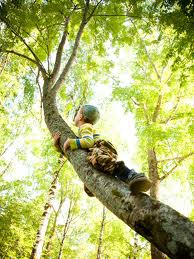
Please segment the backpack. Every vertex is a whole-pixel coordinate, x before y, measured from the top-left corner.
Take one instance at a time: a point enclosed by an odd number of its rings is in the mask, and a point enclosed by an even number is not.
[[[89,149],[89,154],[88,152],[87,160],[97,169],[106,173],[113,174],[113,172],[116,167],[117,163],[117,159],[118,155],[116,150],[114,146],[108,141],[99,139],[99,140],[96,141],[93,147]]]

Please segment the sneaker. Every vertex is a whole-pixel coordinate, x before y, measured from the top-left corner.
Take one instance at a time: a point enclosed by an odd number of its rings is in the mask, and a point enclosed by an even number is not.
[[[130,169],[125,165],[123,161],[118,161],[116,167],[114,171],[114,176],[124,182],[127,183],[130,188],[131,192],[135,194],[141,192],[146,192],[150,189],[152,182],[142,173],[137,173],[134,169]]]
[[[127,179],[124,180],[128,185],[132,193],[136,194],[140,192],[146,192],[151,188],[152,182],[142,173],[138,173],[133,170],[133,169],[131,170],[129,169],[130,172]]]

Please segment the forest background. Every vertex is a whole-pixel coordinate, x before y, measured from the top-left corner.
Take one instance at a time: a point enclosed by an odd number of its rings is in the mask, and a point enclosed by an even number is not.
[[[128,166],[148,175],[154,183],[150,195],[177,210],[192,220],[194,219],[193,198],[194,185],[193,138],[194,129],[193,118],[193,56],[194,25],[192,1],[66,1],[2,1],[0,7],[0,52],[1,129],[0,154],[1,179],[0,216],[0,258],[7,258],[158,258],[166,257],[152,246],[150,251],[150,243],[127,226],[101,204],[96,198],[91,199],[83,192],[83,185],[70,163],[59,157],[52,144],[52,139],[44,121],[43,104],[43,85],[47,76],[52,79],[58,92],[57,99],[58,108],[65,121],[77,132],[72,123],[74,113],[80,104],[89,103],[98,105],[102,117],[96,126],[100,133],[117,147],[120,159],[125,161]],[[59,81],[51,77],[57,72],[62,74]],[[88,3],[87,21],[82,23],[86,8]],[[60,61],[58,65],[56,56]]]

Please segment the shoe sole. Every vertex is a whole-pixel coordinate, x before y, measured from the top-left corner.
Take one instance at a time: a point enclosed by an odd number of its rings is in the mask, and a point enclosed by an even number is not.
[[[140,179],[135,179],[129,182],[129,186],[132,193],[136,194],[140,192],[147,192],[151,187],[152,183],[149,179],[145,178],[138,178]]]

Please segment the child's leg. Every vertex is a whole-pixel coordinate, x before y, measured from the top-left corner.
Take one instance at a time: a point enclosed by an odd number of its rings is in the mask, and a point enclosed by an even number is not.
[[[147,192],[150,188],[151,186],[151,182],[144,174],[135,172],[135,170],[131,169],[130,169],[127,167],[125,165],[123,161],[119,161],[121,162],[117,162],[117,167],[115,170],[114,175],[119,179],[127,183],[129,186],[132,193]]]

